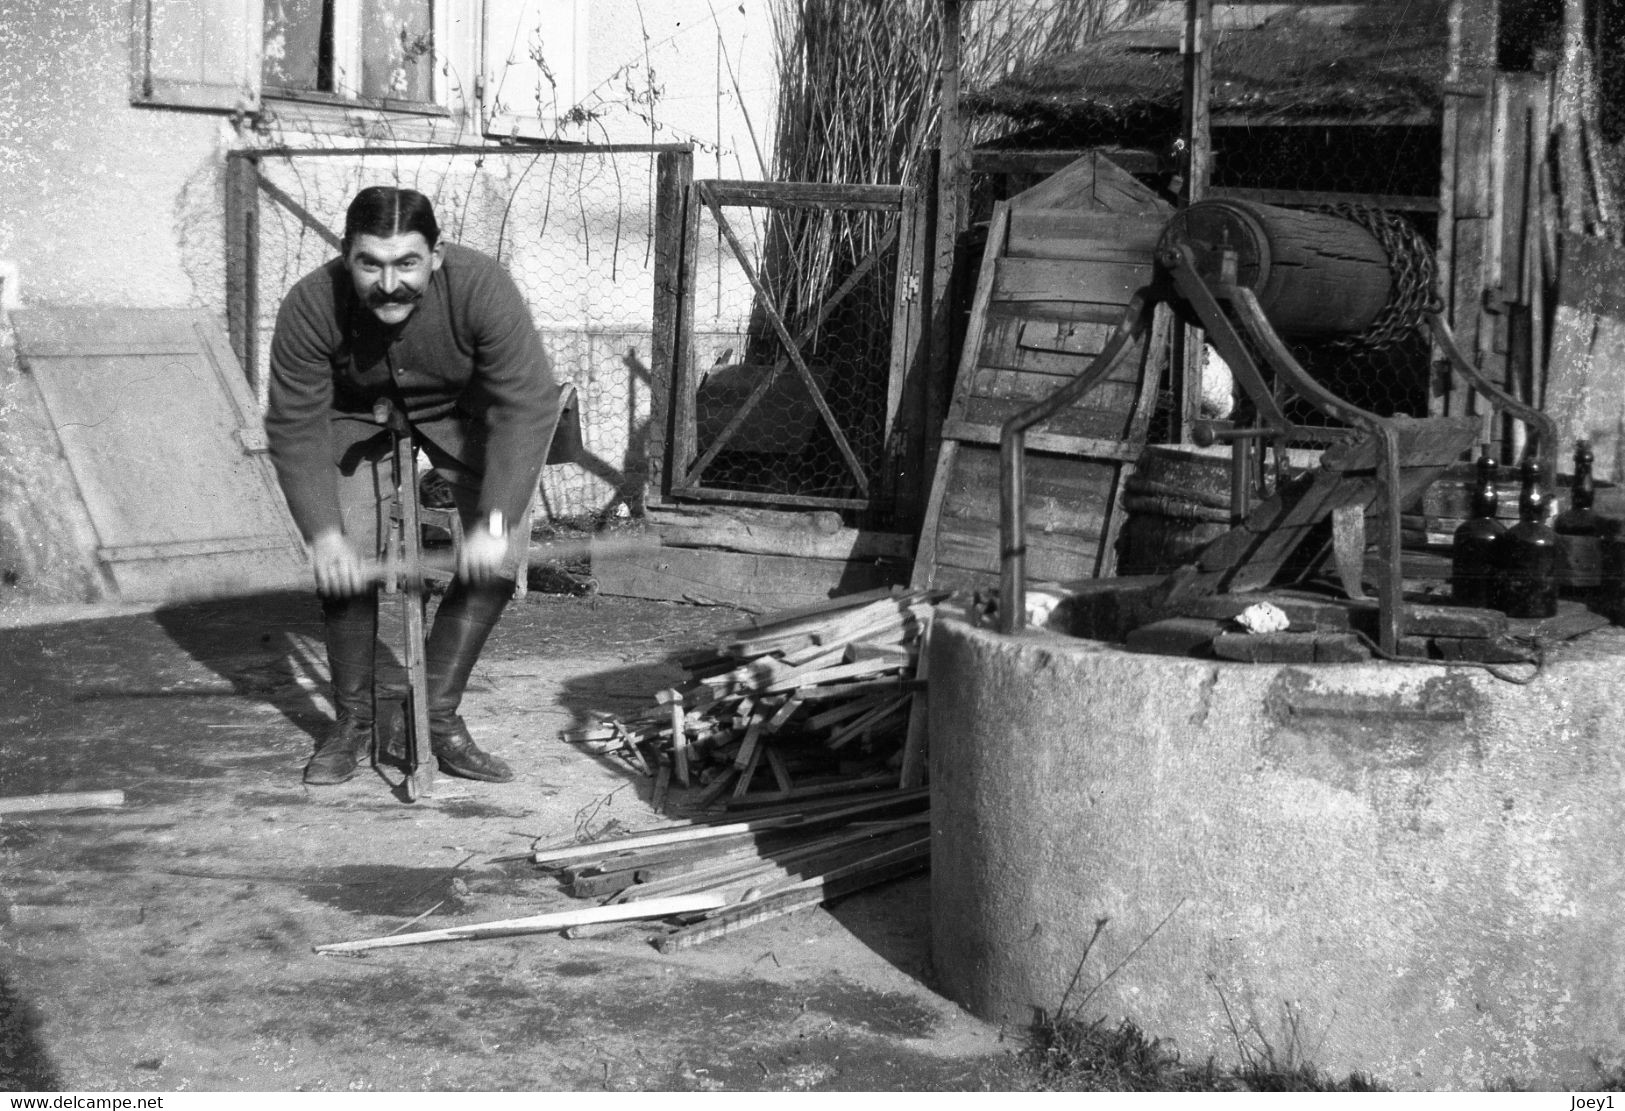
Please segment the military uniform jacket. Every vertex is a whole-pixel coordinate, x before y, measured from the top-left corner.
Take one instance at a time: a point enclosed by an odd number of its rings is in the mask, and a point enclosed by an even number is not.
[[[399,326],[384,325],[361,300],[341,259],[335,259],[298,281],[281,303],[271,348],[269,402],[265,423],[270,453],[295,522],[307,539],[340,525],[336,472],[363,457],[376,458],[382,430],[373,417],[374,402],[385,397],[404,410],[415,433],[481,477],[480,513],[501,510],[510,523],[520,520],[536,484],[558,416],[559,390],[527,307],[510,276],[495,260],[470,248],[447,243],[442,262],[410,316]]]

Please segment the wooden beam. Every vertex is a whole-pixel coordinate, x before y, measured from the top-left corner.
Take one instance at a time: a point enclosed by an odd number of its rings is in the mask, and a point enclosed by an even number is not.
[[[1029,432],[1026,437],[1026,446],[1029,451],[1048,452],[1122,462],[1135,462],[1143,452],[1143,445],[1079,436],[1037,432]],[[963,420],[950,420],[944,424],[944,436],[957,441],[994,446],[999,444],[1000,427]]]
[[[942,52],[938,77],[940,105],[939,143],[934,162],[934,231],[927,291],[923,294],[929,307],[927,368],[925,374],[924,413],[925,437],[923,466],[929,470],[935,463],[942,448],[937,435],[951,392],[955,362],[952,341],[954,317],[956,260],[959,236],[965,225],[968,206],[960,108],[961,22],[962,0],[940,0]]]
[[[930,840],[924,838],[908,845],[873,856],[803,882],[730,907],[715,915],[656,940],[655,945],[662,952],[681,950],[762,922],[819,904],[826,900],[910,873],[928,865]]]
[[[782,529],[734,520],[721,511],[707,518],[674,515],[652,507],[648,515],[658,526],[661,545],[669,547],[715,548],[744,553],[836,560],[888,558],[902,560],[912,559],[915,543],[912,535],[845,528],[830,534],[795,528]]]
[[[450,928],[386,936],[314,946],[315,953],[346,953],[447,941],[472,940],[561,930],[571,926],[640,919],[659,918],[716,909],[727,905],[725,896],[714,893],[695,893],[654,900],[626,903],[501,920]]]
[[[1212,0],[1186,0],[1185,26],[1181,42],[1184,82],[1182,109],[1182,136],[1186,145],[1184,175],[1180,193],[1182,204],[1191,204],[1204,198],[1211,172],[1210,108],[1212,75],[1211,44]]]
[[[706,185],[718,205],[750,207],[827,207],[851,210],[901,211],[907,202],[907,190],[900,186],[828,183],[762,182],[731,180],[707,180]]]
[[[124,804],[125,796],[123,790],[101,790],[99,791],[51,793],[0,798],[0,815],[91,808],[119,807]]]
[[[770,831],[794,832],[798,830],[822,828],[823,824],[839,825],[861,814],[909,800],[913,795],[889,793],[883,797],[851,803],[813,814],[796,813],[737,821],[713,823],[690,823],[670,828],[587,843],[578,843],[536,850],[532,855],[533,862],[546,866],[561,866],[572,860],[595,859],[615,853],[652,847],[718,839],[741,833],[755,834]]]
[[[1441,207],[1439,198],[1434,196],[1350,193],[1344,192],[1230,187],[1208,187],[1207,194],[1208,199],[1228,199],[1249,200],[1277,206],[1324,207],[1341,204],[1355,204],[1384,209],[1413,212],[1438,212]]]

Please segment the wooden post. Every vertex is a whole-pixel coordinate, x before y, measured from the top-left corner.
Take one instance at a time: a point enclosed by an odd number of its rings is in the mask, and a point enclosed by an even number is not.
[[[1498,8],[1494,0],[1451,0],[1448,11],[1450,51],[1444,91],[1439,239],[1440,290],[1447,303],[1447,317],[1462,349],[1477,355],[1491,380],[1504,381],[1504,366],[1495,354],[1493,321],[1484,319],[1483,302],[1487,242],[1491,232],[1492,205],[1490,156],[1493,134],[1493,99],[1490,94],[1498,31]],[[1473,410],[1466,390],[1437,390],[1429,408],[1435,415],[1469,415]]]
[[[686,206],[693,174],[693,150],[663,151],[658,155],[654,225],[654,256],[653,324],[650,352],[650,405],[645,502],[658,504],[668,489],[671,463],[668,452],[672,443],[673,391],[681,350],[691,339],[682,314],[685,234],[688,224]]]
[[[1211,149],[1210,112],[1212,65],[1210,48],[1212,0],[1187,0],[1185,30],[1181,45],[1184,71],[1183,118],[1182,137],[1185,143],[1186,170],[1181,190],[1182,203],[1189,205],[1204,198],[1211,173]]]
[[[258,367],[258,287],[257,278],[259,221],[258,158],[248,153],[232,152],[226,160],[225,206],[226,231],[225,264],[227,316],[230,343],[263,411],[267,398],[268,382],[263,381]]]
[[[1211,0],[1187,0],[1185,28],[1181,43],[1184,83],[1182,102],[1182,141],[1184,145],[1184,173],[1180,193],[1181,208],[1201,200],[1207,193],[1212,165],[1210,115],[1211,85]],[[1203,329],[1189,324],[1181,329],[1178,356],[1173,365],[1179,366],[1180,442],[1190,440],[1192,424],[1200,417],[1201,378],[1205,352]]]
[[[940,74],[940,135],[935,168],[935,230],[929,289],[930,321],[929,368],[926,376],[924,461],[928,469],[934,464],[940,445],[940,431],[957,361],[952,350],[955,260],[958,237],[965,224],[968,197],[965,187],[959,97],[962,0],[942,0],[942,56]]]
[[[889,504],[884,508],[885,526],[908,532],[916,531],[922,506],[925,464],[921,456],[924,429],[929,422],[923,408],[923,374],[929,370],[925,339],[923,294],[927,261],[928,201],[923,187],[905,190],[903,204],[898,216],[900,232],[897,248],[888,399],[888,438],[885,477],[888,484]]]
[[[668,402],[671,413],[669,421],[670,446],[666,453],[668,467],[663,482],[663,492],[672,492],[686,485],[684,476],[697,455],[696,401],[697,371],[694,362],[696,354],[693,341],[694,305],[699,249],[699,227],[702,204],[697,192],[697,186],[690,182],[684,198],[683,244],[675,332],[677,338],[672,355],[671,387]]]

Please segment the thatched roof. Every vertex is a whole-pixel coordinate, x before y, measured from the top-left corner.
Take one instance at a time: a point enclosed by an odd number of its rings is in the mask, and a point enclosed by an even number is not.
[[[1253,122],[1329,118],[1350,123],[1386,123],[1432,118],[1438,110],[1447,61],[1446,0],[1366,0],[1356,3],[1302,3],[1214,4],[1211,109],[1216,121],[1244,116]],[[1114,126],[1178,121],[1183,82],[1180,44],[1186,15],[1183,0],[1158,0],[1146,15],[1102,36],[1076,52],[1037,62],[963,98],[966,112],[999,113],[1023,122]]]

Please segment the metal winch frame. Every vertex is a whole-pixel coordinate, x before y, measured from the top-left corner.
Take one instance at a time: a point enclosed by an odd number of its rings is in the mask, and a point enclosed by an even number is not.
[[[1227,441],[1232,445],[1232,520],[1239,523],[1248,514],[1249,477],[1271,447],[1280,470],[1288,443],[1347,444],[1375,454],[1375,477],[1380,488],[1375,571],[1380,650],[1398,656],[1402,629],[1401,502],[1402,433],[1430,423],[1461,425],[1455,417],[1430,421],[1377,415],[1345,400],[1322,385],[1292,355],[1250,285],[1239,278],[1237,250],[1227,242],[1201,242],[1175,233],[1171,223],[1157,246],[1157,273],[1152,283],[1136,292],[1102,351],[1085,370],[1047,398],[1008,418],[1000,429],[1000,631],[1014,634],[1026,625],[1025,574],[1026,536],[1024,455],[1026,433],[1078,401],[1100,384],[1147,333],[1155,305],[1166,302],[1183,318],[1202,327],[1255,411],[1249,424],[1228,426],[1206,424],[1197,430],[1208,442]],[[1544,475],[1555,476],[1556,429],[1553,420],[1488,379],[1461,349],[1436,304],[1424,307],[1411,326],[1424,329],[1437,351],[1491,409],[1523,422],[1529,430],[1529,450],[1541,460]],[[1365,506],[1332,514],[1339,578],[1350,597],[1363,598]],[[1344,427],[1305,426],[1289,419],[1280,403],[1285,394],[1295,395]],[[1274,386],[1263,374],[1266,367],[1274,375]]]

